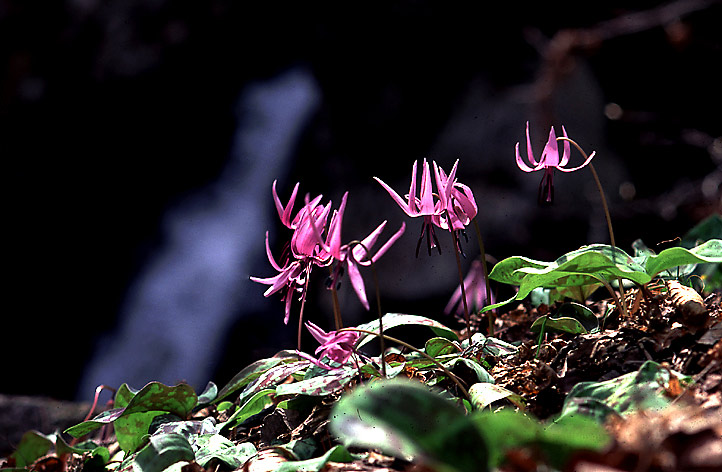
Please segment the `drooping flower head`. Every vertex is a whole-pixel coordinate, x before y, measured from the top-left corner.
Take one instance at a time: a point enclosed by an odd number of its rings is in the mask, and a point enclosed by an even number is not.
[[[341,365],[345,365],[354,352],[355,346],[362,334],[352,331],[344,331],[340,332],[334,331],[326,332],[316,325],[310,322],[306,322],[305,325],[314,338],[321,344],[314,352],[319,358],[314,358],[302,352],[297,352],[300,356],[325,369],[331,370],[334,368],[320,361],[325,357],[332,361]]]
[[[560,159],[556,134],[552,126],[548,140],[542,153],[538,161],[534,156],[532,149],[529,131],[529,122],[526,122],[527,157],[531,165],[530,166],[524,162],[519,151],[519,143],[517,142],[515,150],[516,154],[516,161],[519,168],[525,172],[532,172],[540,170],[544,171],[538,194],[538,201],[540,205],[548,204],[552,204],[554,195],[553,181],[554,169],[564,172],[573,172],[586,166],[594,156],[595,152],[591,153],[582,165],[576,167],[570,168],[565,167],[569,161],[571,151],[569,141],[564,140],[563,147],[563,153]],[[565,129],[562,125],[562,134],[566,139],[568,137]]]
[[[422,166],[421,192],[419,197],[417,197],[417,161],[413,163],[411,182],[409,193],[403,198],[378,177],[373,177],[390,195],[408,216],[413,217],[422,216],[423,220],[421,234],[416,249],[417,258],[421,242],[426,235],[429,256],[433,247],[437,247],[441,254],[441,250],[434,229],[434,218],[440,216],[444,210],[443,206],[434,200],[430,170],[428,162],[424,159]]]
[[[284,288],[285,314],[284,323],[288,324],[290,316],[291,303],[295,293],[299,293],[302,300],[305,296],[305,287],[313,266],[328,266],[332,261],[332,257],[318,243],[312,228],[312,224],[325,228],[331,208],[331,202],[325,205],[320,205],[321,194],[312,200],[308,199],[306,203],[292,219],[292,212],[299,185],[295,185],[288,203],[284,207],[276,191],[276,180],[272,186],[272,195],[282,224],[293,231],[289,245],[290,250],[279,264],[273,256],[270,247],[268,233],[266,231],[266,250],[269,261],[278,274],[269,278],[249,277],[253,281],[271,286],[263,293],[266,298]]]
[[[433,162],[439,196],[439,206],[446,211],[434,218],[434,223],[441,228],[446,230],[463,231],[473,218],[477,215],[478,209],[473,193],[469,187],[457,181],[455,176],[459,161],[457,159],[448,177],[440,166]]]

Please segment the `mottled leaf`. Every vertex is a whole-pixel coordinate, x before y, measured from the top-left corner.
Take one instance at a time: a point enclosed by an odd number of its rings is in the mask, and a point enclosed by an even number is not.
[[[296,382],[277,385],[276,390],[277,395],[302,394],[312,396],[322,396],[331,394],[336,392],[343,388],[353,377],[358,375],[358,369],[351,367],[346,367],[328,371],[326,374]]]
[[[521,396],[503,387],[487,382],[481,382],[472,385],[468,390],[472,405],[477,409],[482,409],[499,400],[506,399],[522,409],[525,403]]]
[[[458,340],[458,337],[453,330],[438,322],[432,319],[422,316],[394,313],[389,313],[382,317],[384,331],[400,326],[416,325],[421,326],[427,326],[438,336],[453,340]],[[358,326],[357,328],[379,333],[379,319]],[[366,335],[361,337],[356,346],[358,348],[377,338],[376,336]]]

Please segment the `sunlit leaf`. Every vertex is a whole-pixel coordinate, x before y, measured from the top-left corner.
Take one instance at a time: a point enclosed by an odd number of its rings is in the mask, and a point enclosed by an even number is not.
[[[358,370],[353,367],[345,367],[325,372],[327,374],[296,382],[279,385],[276,389],[277,395],[300,394],[314,396],[322,396],[331,394],[340,391],[353,378],[358,375]]]
[[[519,407],[523,407],[524,401],[521,396],[503,387],[487,382],[480,382],[472,385],[468,390],[472,405],[477,409],[482,409],[499,400],[506,399]]]
[[[232,469],[238,469],[250,458],[258,451],[252,443],[246,442],[235,444],[220,434],[206,434],[196,438],[194,447],[195,451],[195,460],[201,467],[205,467],[211,460],[217,459],[224,463]]]
[[[252,416],[261,412],[273,404],[273,396],[276,392],[275,389],[266,389],[259,391],[245,401],[242,406],[231,415],[228,420],[218,425],[218,429],[233,428],[241,424]]]
[[[390,313],[383,316],[382,320],[384,331],[397,327],[410,325],[427,326],[438,336],[453,340],[458,340],[458,337],[453,330],[434,320],[423,316],[394,313]],[[379,333],[379,319],[358,326],[357,328]],[[358,348],[377,338],[376,336],[368,335],[364,335],[359,341],[356,346]]]
[[[425,345],[425,351],[428,356],[435,357],[456,353],[461,351],[460,347],[452,341],[446,338],[436,337],[428,340]]]
[[[652,276],[674,267],[690,264],[705,263],[718,263],[722,262],[722,240],[718,239],[713,239],[691,249],[687,249],[680,247],[674,247],[663,250],[657,255],[651,255],[647,258],[646,265],[646,272]]]

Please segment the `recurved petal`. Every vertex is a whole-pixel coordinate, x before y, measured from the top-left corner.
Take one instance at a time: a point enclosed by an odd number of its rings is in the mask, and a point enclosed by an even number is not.
[[[564,166],[569,162],[571,149],[570,150],[570,145],[569,141],[565,140],[563,142],[563,154],[559,163],[560,168]],[[562,133],[565,138],[569,138],[564,127],[562,124]]]
[[[415,217],[419,215],[415,208],[414,195],[410,193],[409,201],[408,202],[405,200],[389,186],[378,177],[373,177],[389,194],[392,198],[401,208],[408,216]],[[413,180],[415,181],[415,177]]]
[[[538,170],[542,168],[544,164],[537,164],[532,155],[528,154],[530,160],[536,167],[531,167],[525,163],[519,151],[519,144],[517,141],[515,149],[516,157],[516,162],[518,166],[522,171],[527,172],[533,172]]]
[[[580,169],[584,167],[589,164],[595,155],[596,151],[593,151],[588,157],[585,161],[584,163],[579,166],[571,168],[568,168],[558,167],[558,171],[559,170],[563,172],[572,172]]]
[[[349,260],[347,265],[348,275],[352,286],[357,295],[360,301],[366,310],[370,309],[368,301],[366,296],[364,283],[361,275],[357,265],[354,261]]]

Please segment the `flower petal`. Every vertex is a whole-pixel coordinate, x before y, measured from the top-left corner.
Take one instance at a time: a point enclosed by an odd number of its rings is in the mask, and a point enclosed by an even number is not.
[[[415,217],[419,215],[415,208],[415,202],[412,207],[412,202],[414,202],[415,195],[415,191],[413,192],[414,196],[410,193],[409,201],[408,202],[405,200],[389,186],[378,177],[373,177],[389,194],[393,199],[409,217]],[[413,178],[413,185],[415,185],[415,178]]]
[[[588,157],[582,165],[572,168],[568,168],[558,167],[558,171],[559,170],[563,172],[572,172],[580,169],[588,165],[595,155],[596,151],[593,151]]]

